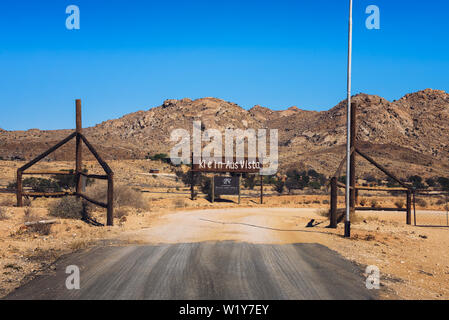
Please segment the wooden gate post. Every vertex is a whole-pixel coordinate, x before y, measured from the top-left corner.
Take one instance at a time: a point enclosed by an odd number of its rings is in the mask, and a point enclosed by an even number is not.
[[[82,172],[82,142],[80,134],[82,133],[82,125],[81,104],[81,100],[77,98],[76,103],[76,156],[75,173],[76,189],[76,193],[81,193],[82,191],[81,170]]]
[[[239,174],[238,177],[238,204],[242,203],[241,202],[241,174]]]
[[[211,181],[211,202],[214,203],[215,197],[215,177],[213,174]]]
[[[263,175],[260,175],[260,183],[261,187],[260,192],[260,204],[263,204]]]
[[[337,228],[337,207],[338,201],[337,203],[338,197],[337,177],[332,177],[331,180],[330,204],[330,228]]]
[[[19,169],[17,170],[16,189],[17,207],[22,207],[23,205],[23,200],[22,193],[23,195],[22,177],[22,173],[21,169]]]
[[[190,172],[191,186],[191,200],[195,200],[195,196],[194,185],[195,174],[192,169]]]
[[[113,214],[114,202],[114,198],[113,193],[114,195],[113,188],[113,174],[109,172],[108,176],[108,180],[107,199],[107,226],[113,226],[113,221],[114,217]]]
[[[352,213],[355,211],[356,203],[356,188],[355,190],[356,182],[356,154],[355,150],[356,146],[357,124],[357,115],[356,104],[352,102],[351,107],[351,118],[350,129],[351,133],[350,140],[350,147],[352,151],[350,158],[350,188],[351,186],[350,193],[350,209]]]
[[[407,211],[406,216],[406,221],[407,225],[411,225],[411,209],[412,205],[411,198],[411,191],[409,188],[407,191],[406,208]]]

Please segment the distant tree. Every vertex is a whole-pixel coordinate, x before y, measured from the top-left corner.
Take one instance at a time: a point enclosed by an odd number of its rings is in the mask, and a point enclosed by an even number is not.
[[[308,170],[307,174],[308,176],[313,178],[318,179],[320,175],[318,172],[313,169],[309,169],[311,170]]]
[[[67,190],[71,190],[75,189],[76,185],[76,178],[74,174],[73,176],[74,170],[71,170],[68,172],[72,174],[70,175],[56,175],[52,176],[52,178],[62,189]],[[86,181],[86,186],[90,185],[94,183],[94,180],[88,178]],[[83,169],[82,172],[86,174],[88,173],[88,169]]]
[[[279,193],[280,194],[282,194],[284,189],[285,183],[282,179],[278,178],[275,183],[274,187],[275,191]]]
[[[428,186],[430,187],[434,187],[436,186],[436,182],[434,178],[427,178],[425,181]]]
[[[441,177],[439,177],[438,180],[437,180],[442,189],[447,190],[445,191],[449,191],[449,178]]]
[[[254,175],[246,175],[244,178],[243,183],[245,187],[251,189],[249,190],[253,190],[255,188],[256,182],[256,176]]]
[[[422,177],[421,177],[417,175],[413,175],[415,176],[410,176],[408,179],[408,181],[412,183],[413,187],[416,189],[424,189],[426,187],[423,183],[422,181],[423,181]]]
[[[274,175],[270,175],[268,176],[263,176],[263,180],[264,184],[268,184],[273,185],[276,183],[276,177]]]

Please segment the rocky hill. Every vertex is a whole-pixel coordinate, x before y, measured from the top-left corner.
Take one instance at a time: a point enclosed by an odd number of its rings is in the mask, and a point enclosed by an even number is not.
[[[160,106],[126,115],[119,119],[109,120],[90,128],[83,129],[86,135],[106,159],[122,159],[143,158],[149,153],[168,152],[173,144],[170,140],[170,133],[173,129],[182,128],[191,131],[193,120],[201,120],[204,129],[214,128],[223,131],[227,128],[267,128],[279,130],[281,167],[283,171],[290,167],[313,168],[321,172],[329,174],[335,171],[344,154],[346,134],[346,100],[329,110],[321,112],[307,111],[294,107],[281,111],[274,111],[266,107],[256,106],[248,111],[233,103],[214,98],[204,98],[196,100],[186,98],[181,100],[167,100]],[[449,95],[443,91],[428,89],[407,95],[397,101],[391,102],[377,96],[361,94],[352,97],[358,112],[358,140],[362,149],[400,175],[419,174],[423,176],[449,175]],[[44,131],[34,129],[26,131],[8,131],[0,130],[0,156],[4,159],[29,159],[35,156],[69,134],[71,130]],[[73,157],[73,145],[69,144],[61,150],[50,156],[49,159],[68,160]],[[362,161],[361,173],[376,172]]]

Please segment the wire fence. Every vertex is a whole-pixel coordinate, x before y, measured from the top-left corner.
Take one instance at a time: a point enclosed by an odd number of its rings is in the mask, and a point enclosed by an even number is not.
[[[414,222],[415,226],[440,227],[449,227],[449,193],[439,192],[414,192],[413,203]]]

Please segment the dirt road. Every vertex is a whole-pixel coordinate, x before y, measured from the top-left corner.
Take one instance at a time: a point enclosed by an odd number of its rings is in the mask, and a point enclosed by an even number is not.
[[[365,288],[365,279],[358,267],[322,245],[311,243],[318,233],[312,229],[304,231],[303,224],[314,212],[299,214],[297,209],[264,209],[232,209],[176,212],[159,218],[151,228],[122,235],[129,240],[138,241],[144,245],[99,247],[66,257],[56,263],[56,269],[40,276],[9,295],[6,299],[369,299],[376,298],[376,293]],[[65,272],[68,265],[77,265],[80,270],[80,290],[67,290],[65,283],[68,276]],[[291,229],[281,228],[286,222],[291,225]],[[302,228],[293,228],[300,223]]]

